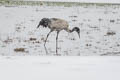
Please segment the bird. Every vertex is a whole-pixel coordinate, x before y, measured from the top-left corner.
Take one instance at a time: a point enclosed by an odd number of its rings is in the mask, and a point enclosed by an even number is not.
[[[60,31],[64,30],[68,32],[69,33],[71,33],[75,31],[78,33],[79,39],[80,37],[80,28],[79,27],[75,27],[71,30],[70,28],[69,30],[69,24],[66,20],[58,18],[42,18],[39,23],[37,27],[38,28],[40,27],[38,26],[46,27],[44,28],[49,28],[50,30],[50,31],[47,35],[46,40],[45,38],[44,48],[46,46],[46,42],[48,38],[48,36],[49,36],[51,32],[56,31],[57,31],[56,42],[56,55],[59,55],[58,52],[57,48],[58,44],[58,36]]]

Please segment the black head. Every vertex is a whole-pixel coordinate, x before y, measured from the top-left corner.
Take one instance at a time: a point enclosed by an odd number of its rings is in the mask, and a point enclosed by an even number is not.
[[[80,29],[78,27],[74,27],[72,30],[72,31],[76,31],[78,33],[79,39],[80,37]]]
[[[38,29],[40,25],[44,27],[47,27],[49,22],[51,21],[47,18],[43,18],[43,20],[42,18],[37,27]]]

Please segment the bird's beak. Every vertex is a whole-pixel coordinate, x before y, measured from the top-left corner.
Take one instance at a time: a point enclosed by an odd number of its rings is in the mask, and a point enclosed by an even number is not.
[[[37,28],[39,28],[40,24],[38,24]]]
[[[80,37],[80,33],[78,33],[79,39]]]
[[[80,34],[78,34],[78,35],[80,39]]]

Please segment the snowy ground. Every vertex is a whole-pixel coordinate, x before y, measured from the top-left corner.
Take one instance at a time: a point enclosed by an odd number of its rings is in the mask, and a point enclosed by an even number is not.
[[[64,19],[68,21],[71,29],[75,26],[79,27],[81,30],[81,37],[79,40],[77,33],[68,34],[67,32],[63,31],[60,32],[58,44],[59,48],[58,49],[58,53],[64,56],[68,56],[66,55],[72,56],[76,55],[77,56],[81,55],[82,56],[93,56],[116,55],[120,55],[120,7],[119,5],[103,6],[99,6],[91,5],[89,6],[83,6],[75,7],[77,6],[69,7],[65,7],[61,6],[57,7],[53,6],[6,6],[0,6],[0,55],[5,55],[3,56],[10,55],[14,56],[33,55],[46,55],[45,50],[43,45],[47,34],[49,31],[49,29],[43,28],[36,29],[37,26],[40,20],[44,17],[52,18],[53,17],[60,18]],[[56,32],[53,32],[49,37],[46,45],[48,52],[51,56],[55,54],[55,42]]]
[[[19,57],[15,56],[17,57],[0,57],[0,80],[120,80],[120,75],[119,77],[120,71],[120,58],[118,57],[32,57],[29,56],[25,57]]]

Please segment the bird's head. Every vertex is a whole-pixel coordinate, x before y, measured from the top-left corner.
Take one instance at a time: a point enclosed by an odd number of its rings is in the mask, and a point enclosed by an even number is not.
[[[47,27],[49,22],[50,22],[49,18],[45,18],[41,19],[41,20],[38,25],[37,28],[39,28],[39,26]]]
[[[76,27],[75,26],[72,30],[72,31],[76,31],[78,33],[79,39],[80,37],[80,28]]]

